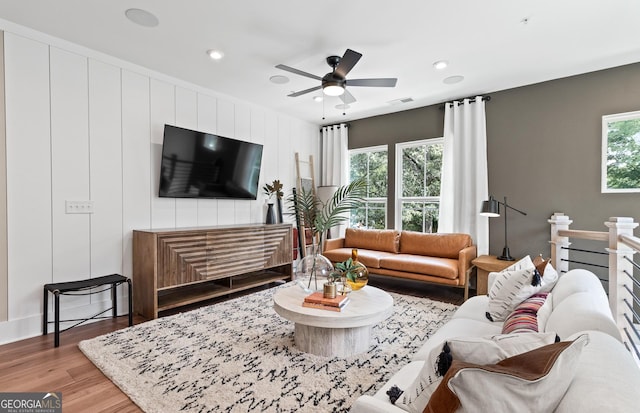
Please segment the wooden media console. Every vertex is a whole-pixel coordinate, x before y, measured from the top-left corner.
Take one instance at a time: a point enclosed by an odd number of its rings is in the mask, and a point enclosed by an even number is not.
[[[249,224],[241,225],[155,230],[133,230],[133,275],[134,311],[149,319],[157,318],[159,312],[279,281],[292,280],[292,228],[290,224]]]

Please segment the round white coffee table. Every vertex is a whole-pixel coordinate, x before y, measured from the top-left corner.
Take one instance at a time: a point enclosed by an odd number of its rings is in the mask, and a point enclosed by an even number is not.
[[[302,351],[321,356],[338,357],[345,357],[368,351],[371,341],[371,332],[374,325],[390,316],[393,311],[393,298],[383,290],[370,286],[366,286],[360,290],[351,292],[349,296],[350,301],[340,312],[304,307],[302,305],[304,299],[308,294],[296,285],[291,287],[279,289],[274,295],[274,309],[280,316],[295,323],[295,344]]]

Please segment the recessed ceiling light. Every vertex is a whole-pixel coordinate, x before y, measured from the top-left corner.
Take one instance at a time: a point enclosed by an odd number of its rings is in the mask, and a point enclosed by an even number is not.
[[[451,76],[444,79],[443,82],[443,83],[448,84],[453,84],[461,82],[464,80],[464,76],[458,75],[454,75],[456,76]]]
[[[313,99],[315,102],[321,102],[323,101],[323,97],[321,96],[314,96]]]
[[[211,49],[207,51],[207,53],[211,59],[215,60],[219,60],[223,58],[224,57],[224,53],[218,50],[212,49]]]
[[[125,11],[126,17],[131,21],[139,25],[146,27],[155,27],[160,23],[157,17],[151,13],[145,10],[134,8],[132,8]]]
[[[444,69],[448,66],[448,62],[444,60],[440,60],[442,61],[437,61],[433,63],[433,67],[438,70],[440,70]]]
[[[285,76],[281,75],[275,75],[270,77],[270,81],[276,84],[284,84],[289,82],[289,78]]]

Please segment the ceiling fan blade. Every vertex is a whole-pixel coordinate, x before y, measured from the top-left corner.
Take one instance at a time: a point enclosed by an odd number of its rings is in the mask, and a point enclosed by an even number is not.
[[[354,96],[347,90],[345,89],[343,94],[339,96],[343,103],[343,104],[347,105],[356,102],[356,100]]]
[[[334,73],[344,79],[346,76],[352,69],[362,56],[363,55],[350,49],[347,49],[345,53],[341,59],[338,65],[335,69]]]
[[[279,65],[275,66],[276,68],[290,72],[299,75],[317,80],[322,80],[322,78],[318,76],[299,70],[285,65],[279,64]]]
[[[348,86],[356,86],[377,87],[395,87],[397,82],[397,78],[372,78],[370,79],[350,79],[346,81]]]
[[[292,93],[286,96],[293,97],[297,97],[302,95],[308,93],[312,92],[316,90],[320,90],[322,86],[318,86],[304,90]]]

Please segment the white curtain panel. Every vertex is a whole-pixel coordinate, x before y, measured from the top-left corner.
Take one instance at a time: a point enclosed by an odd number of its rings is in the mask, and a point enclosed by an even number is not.
[[[443,161],[442,166],[441,189],[438,233],[459,232],[470,234],[476,243],[479,255],[489,254],[489,231],[488,218],[479,215],[482,202],[488,198],[488,184],[486,134],[485,103],[482,97],[478,95],[473,102],[468,99],[445,104]]]
[[[348,127],[344,124],[328,126],[322,127],[321,148],[321,158],[320,185],[325,186],[340,186],[347,183],[348,153]]]

